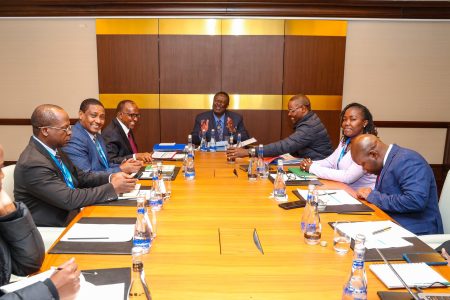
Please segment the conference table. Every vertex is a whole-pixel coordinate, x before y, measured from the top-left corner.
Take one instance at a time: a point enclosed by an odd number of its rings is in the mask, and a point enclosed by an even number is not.
[[[144,262],[146,277],[153,299],[341,299],[343,285],[348,279],[351,268],[353,250],[342,256],[333,251],[333,230],[327,223],[340,220],[347,221],[383,220],[390,219],[386,214],[370,204],[375,211],[369,215],[346,215],[333,213],[321,214],[322,240],[328,242],[326,246],[305,244],[299,225],[304,208],[287,210],[281,209],[276,201],[269,197],[274,185],[268,180],[249,181],[245,172],[239,169],[239,164],[245,164],[247,159],[238,159],[235,165],[228,163],[223,152],[212,153],[196,152],[195,159],[196,177],[194,181],[186,181],[181,172],[172,183],[172,196],[157,215],[157,236],[153,243],[149,254],[145,255]],[[57,266],[72,257],[76,258],[79,268],[83,270],[105,268],[132,267],[131,255],[47,254],[42,269],[46,270],[52,266]],[[136,207],[92,206],[82,210],[68,228],[82,217],[136,217]],[[377,291],[386,289],[382,282],[369,270],[366,263],[369,299],[378,299]],[[344,189],[351,193],[351,189],[342,183],[320,180],[325,184],[319,189]],[[253,241],[253,233],[256,229],[264,253],[258,250]],[[450,267],[435,267],[446,279],[450,279]],[[307,187],[288,187],[289,201],[297,200],[291,190]],[[142,185],[151,185],[151,180],[141,180]],[[180,166],[182,162],[164,162]],[[238,177],[233,174],[236,166]],[[438,292],[445,289],[431,289]]]

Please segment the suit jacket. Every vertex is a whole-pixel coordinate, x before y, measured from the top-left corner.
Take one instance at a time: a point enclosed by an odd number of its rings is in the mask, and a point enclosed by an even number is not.
[[[443,233],[443,227],[441,217],[438,206],[438,201],[436,184],[432,169],[422,156],[414,151],[393,145],[378,179],[374,189],[366,199],[386,212],[401,225],[410,231],[418,235]]]
[[[215,129],[216,135],[216,141],[218,137],[217,130],[217,125],[215,121],[214,114],[212,110],[198,114],[196,117],[194,127],[191,134],[193,139],[193,144],[199,145],[201,140],[201,120],[209,120],[209,125],[208,130],[206,133],[206,138],[208,142],[211,137],[211,129]],[[226,110],[225,113],[225,119],[224,117],[225,124],[223,124],[223,136],[230,136],[231,134],[226,126],[226,122],[228,117],[232,119],[233,123],[237,130],[236,131],[235,141],[238,133],[241,133],[241,140],[243,141],[249,138],[249,134],[245,128],[242,116],[237,113],[230,111]]]
[[[85,172],[98,171],[106,172],[109,174],[121,171],[119,165],[109,162],[109,168],[106,168],[103,164],[102,159],[97,150],[96,146],[89,135],[79,121],[72,128],[72,135],[68,144],[62,149],[68,156],[74,165]],[[99,134],[97,134],[97,141],[107,157],[107,153],[103,137]]]
[[[31,136],[29,143],[20,156],[15,168],[14,177],[14,193],[16,201],[21,201],[25,203],[29,209],[37,226],[66,226],[78,212],[79,208],[115,199],[118,199],[112,184],[108,183],[109,175],[105,173],[86,173],[76,168],[62,150],[58,150],[62,160],[68,169],[72,176],[73,182],[75,189],[70,189],[65,183],[63,174],[51,157],[47,150],[37,141]]]
[[[122,163],[125,159],[133,158],[133,152],[127,136],[126,135],[117,118],[114,118],[110,124],[102,131],[102,135],[105,141],[106,145],[107,153],[109,161],[113,163],[118,164]],[[137,148],[136,140],[134,136],[132,131],[130,131],[135,143]]]

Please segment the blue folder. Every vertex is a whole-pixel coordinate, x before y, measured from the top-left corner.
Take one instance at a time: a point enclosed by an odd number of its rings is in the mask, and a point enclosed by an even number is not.
[[[173,151],[178,152],[182,152],[184,149],[186,145],[186,144],[165,145],[156,144],[155,144],[153,148],[154,151],[171,152]]]

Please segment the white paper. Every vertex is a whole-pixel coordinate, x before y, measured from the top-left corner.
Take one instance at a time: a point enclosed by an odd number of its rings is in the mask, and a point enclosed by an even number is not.
[[[132,239],[134,231],[134,224],[89,224],[75,223],[69,230],[62,238],[61,241],[68,242],[122,242],[129,241]]]
[[[317,190],[318,196],[321,201],[325,203],[326,203],[327,206],[346,205],[350,204],[351,205],[358,204],[362,204],[358,200],[349,195],[346,191],[342,190]],[[303,190],[297,189],[298,193],[305,199],[307,199],[308,190]]]
[[[159,143],[159,146],[175,146],[176,143],[172,142],[173,143]]]
[[[150,197],[150,190],[138,190],[135,194],[134,191],[133,191],[129,193],[126,193],[121,196],[118,197],[119,200],[125,200],[129,199],[130,200],[134,200],[139,197],[144,197],[145,199],[149,199]]]
[[[255,143],[258,141],[253,137],[244,141],[241,141],[240,147],[244,147],[253,143]]]
[[[152,158],[157,159],[162,159],[173,158],[175,156],[176,152],[168,152],[156,151],[152,153]]]
[[[16,282],[5,285],[0,287],[0,290],[4,291],[6,293],[12,292],[20,289],[33,284],[39,281],[46,281],[44,280],[48,278],[55,272],[53,271],[55,270],[51,269],[33,276],[28,277]]]
[[[289,181],[300,180],[306,181],[307,180],[311,180],[311,178],[300,177],[292,173],[290,173],[289,176],[285,174],[283,174],[283,178],[285,182]],[[274,179],[276,178],[277,174],[270,174],[270,176]]]
[[[178,160],[183,160],[185,156],[185,154],[181,153],[177,154],[173,157],[173,159]]]
[[[357,234],[364,234],[366,238],[366,242],[365,244],[367,249],[378,248],[382,249],[384,248],[403,247],[412,245],[411,243],[403,239],[403,237],[414,237],[414,234],[391,221],[373,221],[369,222],[352,222],[339,224],[339,229],[354,239]],[[390,229],[376,234],[373,232],[390,227]]]
[[[131,190],[133,191],[127,193],[123,193],[122,195],[118,197],[118,199],[122,199],[135,198],[138,196],[140,190],[141,184],[140,185],[139,183],[135,185],[134,190]]]

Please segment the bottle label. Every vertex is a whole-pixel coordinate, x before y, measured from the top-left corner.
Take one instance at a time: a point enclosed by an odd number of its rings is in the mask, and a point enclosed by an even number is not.
[[[145,208],[141,207],[143,208],[138,208],[137,211],[138,214],[145,214]]]
[[[362,269],[364,266],[364,261],[362,260],[354,260],[352,266],[353,269]]]
[[[133,247],[149,248],[150,248],[151,243],[151,239],[149,238],[134,238],[133,241]]]
[[[367,299],[367,289],[364,287],[360,287],[356,288],[349,284],[347,284],[344,288],[344,292],[343,290],[344,295],[349,296],[351,296],[351,299],[359,300]]]
[[[156,199],[150,200],[150,206],[158,206],[163,204],[163,200],[160,198],[161,199]]]
[[[316,230],[316,224],[312,223],[306,223],[306,231],[309,232],[315,232]]]

